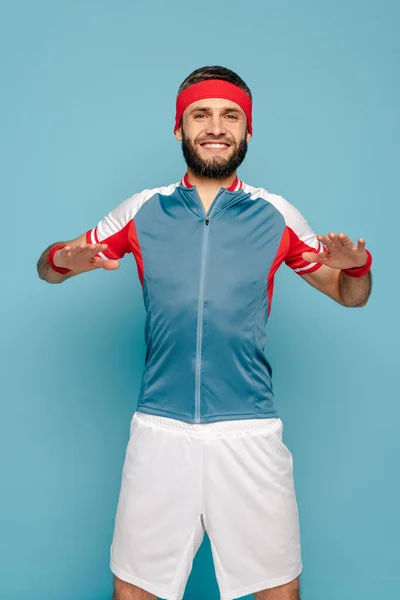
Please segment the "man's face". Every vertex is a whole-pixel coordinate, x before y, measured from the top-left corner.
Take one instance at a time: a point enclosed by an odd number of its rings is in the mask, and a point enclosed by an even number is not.
[[[231,176],[244,159],[247,151],[247,144],[252,136],[247,131],[247,122],[245,114],[239,105],[226,99],[214,98],[195,102],[188,106],[183,115],[180,128],[176,132],[176,139],[182,142],[182,149],[188,167],[196,174],[200,176],[218,179],[222,179]]]

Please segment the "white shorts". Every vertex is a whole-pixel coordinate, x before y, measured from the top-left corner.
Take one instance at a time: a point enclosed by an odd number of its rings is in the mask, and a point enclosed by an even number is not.
[[[180,600],[183,596],[194,558],[206,531],[210,540],[216,576],[222,600],[230,600],[265,589],[285,584],[295,579],[302,570],[298,513],[294,487],[292,456],[282,440],[282,421],[278,418],[223,421],[207,424],[192,424],[168,418],[136,412],[132,419],[111,550],[111,570],[118,577],[163,599]]]

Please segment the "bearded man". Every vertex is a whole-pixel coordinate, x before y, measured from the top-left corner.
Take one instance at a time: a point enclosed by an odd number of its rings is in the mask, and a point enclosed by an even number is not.
[[[355,245],[345,234],[316,235],[298,210],[281,196],[240,181],[236,171],[244,159],[252,133],[252,94],[244,81],[227,67],[203,67],[190,74],[179,88],[176,105],[175,136],[181,143],[188,170],[178,183],[137,193],[112,210],[98,225],[72,241],[59,242],[46,249],[37,264],[40,278],[58,284],[78,274],[100,268],[110,271],[119,267],[121,257],[130,252],[135,258],[146,311],[146,357],[137,408],[132,418],[111,549],[111,569],[114,574],[114,600],[182,599],[194,557],[207,530],[222,600],[255,594],[256,600],[299,600],[299,577],[302,569],[298,513],[294,487],[292,455],[282,440],[283,425],[274,406],[271,368],[264,352],[266,338],[265,327],[272,306],[274,274],[284,262],[308,283],[345,307],[365,307],[371,291],[371,257],[361,237]]]

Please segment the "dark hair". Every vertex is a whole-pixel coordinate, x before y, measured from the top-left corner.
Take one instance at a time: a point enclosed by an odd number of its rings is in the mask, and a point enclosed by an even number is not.
[[[186,78],[180,86],[178,91],[178,95],[190,86],[203,81],[213,79],[218,79],[226,81],[237,86],[246,92],[252,100],[252,95],[250,89],[246,84],[236,73],[229,69],[221,66],[206,66],[195,70]]]

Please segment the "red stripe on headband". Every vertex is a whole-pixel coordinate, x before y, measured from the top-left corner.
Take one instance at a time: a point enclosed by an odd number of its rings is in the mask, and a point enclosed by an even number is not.
[[[174,132],[179,128],[182,116],[187,107],[194,102],[207,98],[222,98],[230,100],[240,106],[246,115],[249,133],[252,134],[252,100],[246,92],[234,84],[221,80],[206,80],[191,86],[186,89],[178,96],[176,104],[176,118]]]

